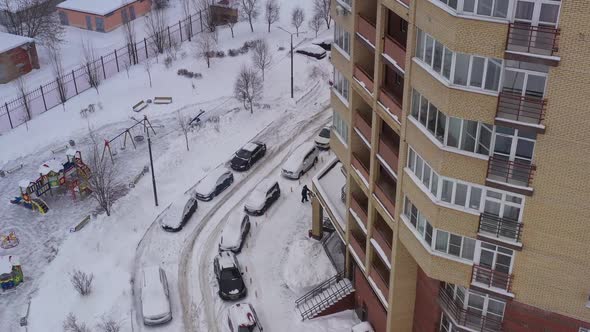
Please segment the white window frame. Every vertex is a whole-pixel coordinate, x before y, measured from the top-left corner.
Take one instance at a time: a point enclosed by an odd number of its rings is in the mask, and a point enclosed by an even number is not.
[[[350,60],[350,52],[351,42],[350,33],[339,24],[335,22],[334,31],[334,44],[339,51],[346,57]],[[342,45],[340,45],[339,40],[342,40]]]
[[[452,298],[455,303],[458,303],[457,299],[463,302],[463,309],[467,310],[468,308],[469,298],[471,295],[476,296],[483,297],[484,301],[482,309],[482,316],[486,316],[489,314],[496,317],[499,317],[500,321],[502,320],[505,314],[506,306],[506,302],[499,299],[493,298],[486,294],[470,290],[461,286],[445,283],[444,288],[447,289],[452,290],[453,292]],[[503,304],[503,308],[501,317],[494,313],[488,313],[489,301],[494,301]],[[458,297],[458,292],[459,288],[464,295],[463,298]]]
[[[347,106],[350,99],[350,83],[346,77],[335,68],[333,73],[334,77],[333,90]]]
[[[457,7],[456,9],[446,4],[450,1],[438,0],[430,0],[430,2],[443,9],[453,15],[460,16],[465,16],[466,18],[470,18],[486,20],[501,22],[508,22],[512,20],[514,14],[514,10],[516,2],[512,0],[509,1],[506,17],[499,17],[493,15],[493,9],[495,5],[498,0],[493,0],[492,11],[492,15],[477,14],[478,3],[482,0],[474,0],[474,11],[472,12],[464,10],[464,0],[457,0]]]
[[[339,137],[342,142],[346,145],[348,145],[349,134],[349,130],[348,123],[342,118],[338,112],[334,111],[333,112],[333,127],[335,132]]]
[[[475,258],[477,257],[478,251],[477,252],[479,241],[475,239],[459,235],[440,229],[436,229],[436,234],[433,240],[433,250],[461,259],[472,262],[476,262]],[[451,242],[451,235],[461,238],[460,251],[458,256],[450,253]],[[447,233],[446,246],[445,252],[436,248],[436,242],[442,234],[440,233]],[[465,247],[466,239],[473,241],[473,252],[471,253],[472,257],[471,259],[464,257],[465,251]]]

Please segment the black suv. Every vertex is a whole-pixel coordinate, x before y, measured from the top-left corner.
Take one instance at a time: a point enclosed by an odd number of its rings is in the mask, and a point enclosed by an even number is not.
[[[230,162],[231,168],[237,171],[244,171],[250,169],[251,166],[265,155],[266,151],[266,144],[259,142],[249,142],[234,154],[234,156]]]
[[[237,300],[243,298],[247,295],[247,291],[246,286],[242,278],[242,274],[240,270],[238,262],[233,252],[223,251],[216,256],[214,262],[214,270],[219,286],[219,296],[224,300]]]

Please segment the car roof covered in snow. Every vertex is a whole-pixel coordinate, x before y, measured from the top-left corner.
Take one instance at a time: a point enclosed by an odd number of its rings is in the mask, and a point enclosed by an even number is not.
[[[229,316],[231,321],[238,326],[242,326],[244,327],[248,326],[252,326],[256,324],[256,322],[252,308],[249,303],[239,303],[234,305],[229,308]]]
[[[133,0],[67,0],[57,5],[58,8],[73,10],[81,12],[89,13],[99,15],[105,15],[110,13],[131,3],[136,2]]]
[[[229,216],[229,219],[222,231],[221,238],[221,243],[225,246],[230,247],[238,245],[241,237],[241,223],[246,213],[242,211],[236,211]]]
[[[259,144],[256,142],[250,142],[248,143],[242,147],[242,149],[247,151],[252,152],[257,148]]]
[[[23,45],[33,42],[34,40],[30,38],[18,35],[11,34],[3,32],[0,32],[0,54],[10,50]]]
[[[320,54],[325,54],[326,52],[321,46],[312,44],[310,44],[298,48],[297,50],[300,51],[313,54],[322,55]]]
[[[169,311],[169,305],[160,277],[160,266],[151,266],[143,269],[142,298],[142,308],[144,317],[148,317],[160,315]]]
[[[215,189],[217,184],[218,179],[224,174],[230,172],[226,167],[222,166],[217,168],[212,171],[204,178],[199,182],[195,189],[196,192],[203,195],[208,195],[212,193]]]
[[[292,152],[290,156],[283,165],[282,168],[288,171],[296,171],[302,163],[305,155],[315,148],[314,142],[305,142],[298,147]]]
[[[52,171],[56,173],[59,173],[62,169],[63,171],[63,166],[61,162],[60,162],[55,159],[52,159],[47,161],[40,166],[38,170],[38,173],[45,175],[49,174]]]
[[[21,265],[20,264],[17,256],[0,256],[0,275],[5,274],[13,272],[12,271],[13,266]]]
[[[159,222],[163,225],[169,226],[175,228],[179,227],[181,223],[183,215],[184,209],[188,201],[191,197],[187,195],[182,195],[173,201],[164,211],[159,217]]]
[[[277,181],[275,180],[265,179],[260,182],[252,191],[249,195],[245,205],[252,208],[261,208],[261,204],[262,206],[266,200],[266,195],[268,191]]]
[[[223,269],[236,267],[235,264],[235,255],[232,253],[227,251],[223,251],[219,253],[218,260],[219,266],[223,271]]]

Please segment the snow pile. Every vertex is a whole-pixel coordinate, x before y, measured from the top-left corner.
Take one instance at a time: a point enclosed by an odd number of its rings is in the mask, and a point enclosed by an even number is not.
[[[369,322],[363,322],[357,325],[356,325],[352,328],[352,332],[374,332],[374,330]]]
[[[0,53],[6,52],[15,48],[29,43],[34,42],[34,40],[30,38],[17,35],[0,32]]]
[[[294,241],[288,249],[287,256],[283,266],[283,277],[288,287],[295,292],[301,292],[306,291],[324,281],[335,275],[336,271],[332,265],[319,242],[307,238]]]

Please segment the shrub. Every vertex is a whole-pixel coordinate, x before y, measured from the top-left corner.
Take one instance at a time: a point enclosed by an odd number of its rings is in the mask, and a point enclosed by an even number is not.
[[[79,323],[77,320],[76,316],[72,313],[70,313],[66,318],[63,323],[63,328],[65,332],[91,332],[90,328],[89,328],[83,323]]]
[[[92,288],[93,274],[88,274],[83,272],[79,270],[74,270],[71,274],[71,281],[74,288],[80,295],[85,296],[91,293]]]
[[[228,52],[228,55],[232,57],[234,57],[238,55],[239,55],[239,51],[234,49],[230,49]]]
[[[120,332],[121,328],[119,323],[112,319],[103,317],[101,322],[98,325],[98,327],[99,331],[104,332]]]
[[[225,56],[225,52],[223,51],[217,51],[216,53],[216,57],[220,58],[224,58]]]
[[[164,64],[167,69],[171,67],[173,61],[172,57],[169,56],[164,59]]]

